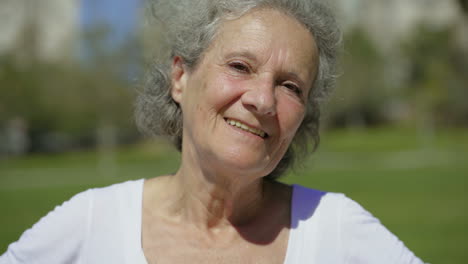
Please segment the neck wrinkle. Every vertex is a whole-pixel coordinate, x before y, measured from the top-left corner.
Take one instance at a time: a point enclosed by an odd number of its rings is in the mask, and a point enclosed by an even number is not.
[[[171,211],[182,217],[183,221],[193,224],[199,229],[210,230],[214,232],[219,231],[227,227],[234,227],[246,225],[255,218],[266,198],[265,194],[264,181],[262,178],[247,182],[242,182],[250,178],[221,176],[205,172],[199,168],[195,168],[191,165],[187,171],[187,166],[182,162],[180,169],[173,177],[171,189],[179,196],[176,203],[173,204]],[[225,179],[234,179],[241,179],[237,181],[229,181]]]

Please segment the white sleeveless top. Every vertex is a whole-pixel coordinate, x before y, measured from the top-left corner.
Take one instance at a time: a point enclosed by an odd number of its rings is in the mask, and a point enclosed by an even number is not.
[[[0,258],[0,264],[33,263],[42,264],[65,263],[96,264],[110,263],[115,264],[147,264],[141,245],[141,230],[143,179],[96,189],[91,189],[76,195],[68,201],[57,207],[29,229],[24,232],[18,241],[9,245],[8,249]],[[354,201],[341,194],[323,192],[294,185],[292,202],[291,225],[285,264],[324,263],[328,264],[339,263],[355,264],[376,263],[383,264],[389,263],[416,264],[423,263],[375,218]]]

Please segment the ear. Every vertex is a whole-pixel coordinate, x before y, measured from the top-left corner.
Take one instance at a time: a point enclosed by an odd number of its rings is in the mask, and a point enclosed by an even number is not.
[[[180,104],[181,102],[183,93],[186,86],[188,73],[184,64],[183,59],[179,56],[174,56],[173,59],[172,65],[171,80],[172,84],[171,95],[174,100],[178,103]]]

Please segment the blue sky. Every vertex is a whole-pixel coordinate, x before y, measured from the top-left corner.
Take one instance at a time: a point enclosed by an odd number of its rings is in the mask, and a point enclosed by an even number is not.
[[[144,0],[80,0],[81,5],[80,14],[80,24],[83,30],[87,30],[91,29],[96,25],[105,24],[110,26],[110,37],[114,43],[118,44],[124,39],[128,37],[134,30],[138,20],[138,10]]]
[[[120,45],[129,39],[137,37],[135,32],[138,21],[139,23],[140,8],[146,0],[80,0],[80,26],[83,31],[92,31],[95,26],[103,24],[109,26],[108,38],[105,40],[106,50],[111,51],[115,48],[119,49]],[[85,64],[89,63],[93,64],[97,62],[93,50],[89,48],[90,42],[85,39],[81,39],[78,52],[78,55]],[[123,64],[120,70],[127,79],[134,79],[138,74],[138,65],[131,61],[126,64]],[[135,56],[138,56],[138,51],[136,51]]]

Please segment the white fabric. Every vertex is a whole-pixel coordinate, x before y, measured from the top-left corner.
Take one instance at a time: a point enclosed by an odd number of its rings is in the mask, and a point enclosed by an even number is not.
[[[375,218],[358,204],[344,195],[336,193],[327,193],[294,185],[292,206],[291,227],[287,254],[285,264],[310,263],[381,264],[419,264],[423,262],[407,249],[401,241],[391,233]]]
[[[12,243],[0,258],[0,264],[33,263],[41,264],[68,263],[98,264],[107,263],[147,264],[141,246],[141,216],[143,179],[110,186],[105,188],[89,190],[79,194],[56,208],[23,234],[17,242]],[[392,263],[416,264],[423,263],[376,219],[355,202],[341,194],[322,192],[294,185],[292,205],[291,227],[285,264],[322,263],[330,264],[337,263],[356,264],[377,263],[381,264]]]

